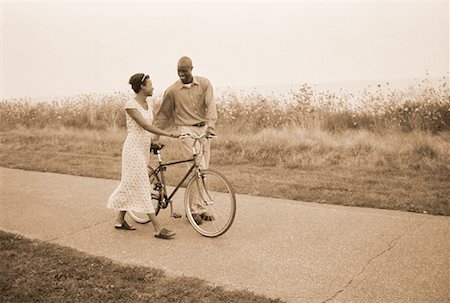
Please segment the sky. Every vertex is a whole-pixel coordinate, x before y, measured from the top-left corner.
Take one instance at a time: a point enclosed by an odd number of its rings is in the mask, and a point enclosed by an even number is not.
[[[188,56],[193,60],[194,74],[207,77],[215,88],[230,88],[287,85],[310,83],[358,81],[386,81],[449,76],[449,0],[375,0],[345,1],[341,0],[297,1],[149,1],[65,0],[42,1],[1,0],[1,99],[27,97],[67,96],[89,93],[110,93],[116,91],[129,91],[128,79],[135,73],[145,72],[152,78],[156,94],[161,93],[177,79],[176,64],[180,56]]]

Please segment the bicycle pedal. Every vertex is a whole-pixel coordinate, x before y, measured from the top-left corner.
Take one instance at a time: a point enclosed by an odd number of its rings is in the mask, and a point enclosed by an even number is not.
[[[172,217],[176,218],[177,219],[182,217],[182,215],[178,213],[174,212],[173,214],[172,212]]]

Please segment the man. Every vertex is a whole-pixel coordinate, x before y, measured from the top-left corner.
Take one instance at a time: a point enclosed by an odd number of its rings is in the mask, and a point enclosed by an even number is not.
[[[165,91],[161,106],[154,120],[154,125],[159,128],[164,129],[174,124],[178,127],[181,134],[187,134],[200,135],[204,133],[215,134],[214,130],[217,118],[217,111],[212,86],[209,80],[203,77],[192,75],[193,66],[192,61],[189,57],[183,57],[179,59],[177,66],[177,72],[180,79],[175,82]],[[203,206],[199,205],[191,205],[194,219],[199,225],[205,220],[214,220],[214,218],[204,210]],[[210,144],[209,140],[202,140],[203,158],[199,165],[201,169],[207,169],[209,165],[210,153]],[[186,157],[191,157],[192,153],[193,139],[189,138],[180,138]]]

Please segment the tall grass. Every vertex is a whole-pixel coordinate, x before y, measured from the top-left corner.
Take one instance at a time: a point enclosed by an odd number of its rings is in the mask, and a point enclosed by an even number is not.
[[[319,91],[306,84],[300,87],[297,91],[293,91],[283,99],[255,94],[250,94],[239,98],[232,94],[221,97],[219,105],[221,124],[224,128],[246,132],[254,132],[266,128],[280,128],[296,126],[306,129],[319,129],[332,132],[338,132],[357,129],[383,133],[388,130],[398,130],[403,132],[416,131],[438,132],[450,130],[450,93],[447,77],[443,77],[437,86],[426,80],[415,84],[404,90],[397,90],[386,87],[380,87],[374,91],[367,89],[358,95],[342,92]]]
[[[0,103],[0,125],[3,130],[13,129],[18,127],[39,128],[57,128],[61,127],[83,129],[99,129],[97,130],[125,128],[125,115],[122,107],[129,96],[124,93],[115,93],[112,95],[99,95],[91,94],[74,97],[68,97],[58,101],[33,103],[29,101],[19,99],[3,100]]]
[[[294,127],[311,130],[317,129],[329,132],[344,132],[348,130],[366,130],[370,132],[383,133],[394,131],[408,132],[423,131],[434,133],[446,131],[450,131],[450,90],[448,84],[448,77],[443,77],[438,85],[433,85],[425,80],[404,90],[396,90],[385,87],[372,91],[367,89],[357,96],[343,92],[318,91],[306,84],[291,92],[286,96],[266,96],[255,93],[240,95],[233,93],[222,94],[217,97],[219,118],[218,123],[219,131],[227,133],[255,133],[265,129],[275,129],[282,130]],[[83,95],[52,102],[40,103],[33,103],[22,100],[0,100],[0,127],[4,130],[13,129],[18,127],[47,128],[67,127],[81,129],[117,129],[125,127],[125,117],[122,107],[129,95],[125,93],[117,93],[110,95]],[[154,109],[158,108],[161,101],[158,97],[154,102]]]
[[[324,203],[405,210],[449,215],[450,149],[450,97],[448,83],[444,79],[438,86],[422,82],[402,91],[379,87],[375,91],[367,90],[359,95],[318,91],[306,84],[284,96],[266,96],[255,93],[245,94],[229,93],[217,95],[219,118],[217,128],[218,138],[213,142],[212,165],[227,174],[237,192],[242,193]],[[34,103],[18,100],[4,100],[0,102],[0,161],[2,166],[107,178],[120,178],[120,156],[126,133],[123,103],[132,96],[122,93],[110,95],[87,95],[46,103]],[[177,141],[167,139],[164,160],[179,160],[182,156]],[[170,184],[174,185],[183,172],[181,167],[167,175]],[[159,98],[153,98],[154,110],[161,104]]]
[[[214,144],[213,161],[219,165],[240,164],[249,164],[261,166],[281,166],[294,169],[357,168],[373,171],[426,171],[446,174],[450,169],[450,91],[447,78],[443,77],[440,83],[432,85],[425,80],[401,91],[379,86],[375,91],[367,90],[359,95],[314,90],[306,84],[282,98],[275,96],[268,97],[255,93],[240,95],[233,93],[224,93],[217,96],[219,116],[217,130],[220,137]],[[75,148],[84,154],[101,150],[111,150],[110,157],[119,155],[125,130],[125,115],[122,107],[126,100],[132,96],[125,93],[116,93],[112,95],[86,95],[45,103],[32,103],[19,100],[4,100],[0,102],[0,125],[2,130],[20,130],[20,137],[28,129],[45,129],[46,139],[37,134],[29,136],[31,141],[47,140],[51,138],[63,138],[64,129],[76,129],[84,139],[73,137],[76,132],[68,131],[66,140],[73,140],[81,146]],[[169,148],[173,142],[168,142],[167,157],[180,158],[177,148]],[[155,112],[162,101],[157,97],[153,102]],[[62,148],[70,144],[55,144]]]
[[[338,133],[332,133],[318,129],[308,130],[298,127],[287,130],[265,129],[258,133],[230,134],[214,139],[211,162],[215,165],[226,166],[253,165],[261,167],[275,167],[287,169],[312,170],[337,170],[342,169],[353,170],[357,169],[372,172],[411,172],[447,174],[450,182],[450,132],[444,132],[434,135],[417,131],[405,133],[396,131],[384,134],[372,133],[365,130],[349,130]],[[34,130],[27,128],[20,128],[6,132],[2,140],[4,144],[13,147],[33,146],[34,149],[50,154],[63,153],[75,153],[79,156],[106,157],[120,157],[123,143],[126,135],[125,130],[82,130],[65,128],[55,129],[50,128]],[[164,160],[178,160],[186,157],[178,147],[178,141],[167,139],[165,143]]]
[[[405,133],[397,131],[384,134],[374,133],[364,130],[348,130],[338,133],[333,133],[318,129],[310,130],[298,127],[287,129],[279,129],[268,128],[256,133],[237,133],[219,137],[213,141],[214,152],[211,159],[214,164],[223,166],[232,165],[256,165],[262,167],[276,167],[290,169],[310,170],[323,169],[347,169],[352,170],[356,169],[374,172],[391,172],[396,171],[449,173],[450,181],[450,133],[444,132],[437,135],[432,135],[422,132],[416,131]],[[178,159],[184,157],[177,147],[178,143],[171,140],[166,142],[165,157],[171,159]]]

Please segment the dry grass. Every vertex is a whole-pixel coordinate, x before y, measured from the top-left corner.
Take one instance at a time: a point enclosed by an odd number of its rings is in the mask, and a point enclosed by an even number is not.
[[[387,136],[355,131],[338,135],[320,131],[313,132],[296,129],[293,136],[278,130],[264,130],[261,134],[247,135],[220,136],[213,144],[211,165],[225,173],[239,193],[323,203],[393,209],[445,215],[449,215],[450,177],[449,133],[434,135],[425,133],[391,134]],[[115,179],[120,179],[120,155],[125,132],[77,130],[64,129],[58,130],[34,130],[23,129],[1,133],[2,143],[0,150],[0,166]],[[175,160],[181,157],[176,140],[165,139],[164,160]],[[184,165],[168,169],[169,184],[175,185],[185,169]]]
[[[401,91],[391,89],[387,86],[365,91],[358,96],[342,93],[316,91],[306,84],[286,96],[265,96],[255,93],[245,94],[225,93],[217,97],[219,116],[217,130],[219,137],[213,144],[212,165],[226,172],[239,192],[252,194],[337,204],[429,212],[435,214],[449,214],[450,152],[450,93],[447,75],[436,85],[425,80]],[[118,93],[109,96],[97,95],[84,95],[55,102],[31,104],[20,100],[0,100],[0,122],[2,139],[0,165],[20,168],[119,179],[120,175],[120,158],[122,144],[126,134],[122,106],[129,95]],[[181,158],[177,141],[168,141],[164,154],[166,160]],[[171,183],[182,173],[183,167],[175,170]],[[159,100],[155,100],[155,111],[159,105]]]
[[[433,172],[448,172],[450,168],[450,133],[443,133],[436,135],[420,132],[411,132],[407,133],[393,132],[385,134],[372,133],[364,130],[332,133],[317,129],[313,130],[306,130],[299,127],[282,130],[267,129],[255,134],[230,135],[215,144],[218,161],[223,164],[233,163],[242,164],[252,163],[261,166],[275,166],[289,168],[307,169],[340,168],[351,169],[356,168],[365,169],[369,171],[405,171],[409,170]],[[235,153],[229,153],[230,148]]]
[[[388,131],[425,131],[434,133],[450,130],[450,92],[447,75],[441,79],[441,83],[433,85],[426,80],[412,84],[410,88],[403,90],[392,89],[387,86],[374,90],[366,90],[357,96],[343,92],[326,92],[315,90],[306,84],[286,95],[274,96],[266,96],[254,93],[240,95],[234,92],[217,95],[219,117],[218,126],[224,133],[254,133],[266,128],[281,129],[288,127],[299,127],[305,129],[318,129],[330,132],[340,132],[348,130],[365,130],[384,134]],[[125,127],[125,118],[122,106],[131,95],[123,93],[117,93],[110,95],[82,95],[45,103],[31,103],[26,100],[17,99],[0,101],[0,128],[4,130],[20,127],[43,128],[57,128],[61,127],[83,129],[119,129]],[[160,99],[153,100],[155,110],[159,107]]]

